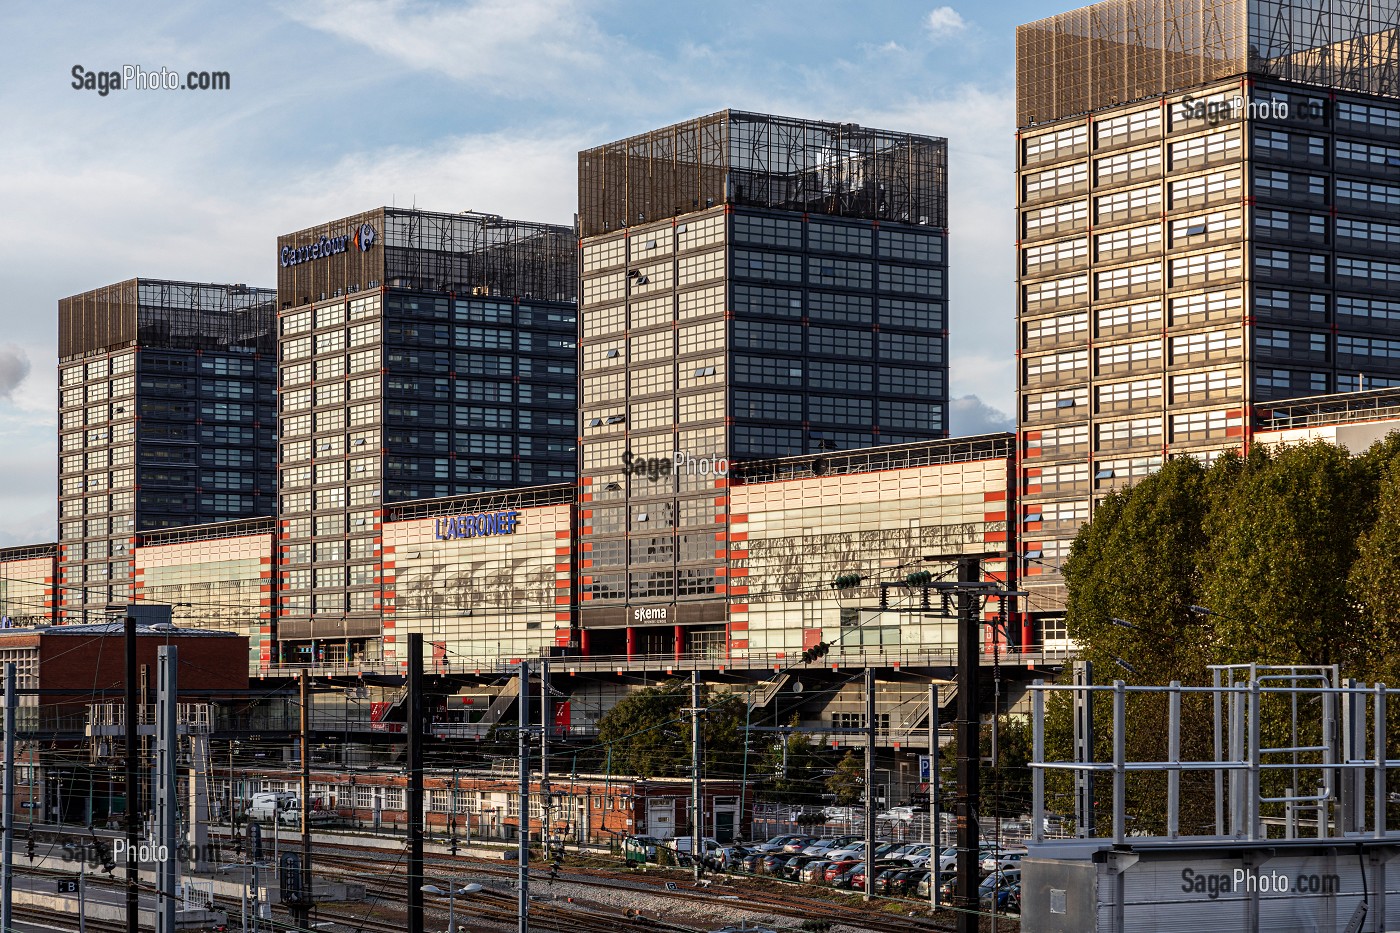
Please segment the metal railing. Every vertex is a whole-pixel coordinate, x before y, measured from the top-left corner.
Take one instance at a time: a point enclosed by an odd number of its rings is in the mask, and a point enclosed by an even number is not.
[[[1360,836],[1381,839],[1398,837],[1389,820],[1388,772],[1400,767],[1400,759],[1388,757],[1388,699],[1400,691],[1340,679],[1336,665],[1211,665],[1211,686],[1130,686],[1120,680],[1109,685],[1032,683],[1032,832],[1038,843],[1045,832],[1046,774],[1057,772],[1075,777],[1079,824],[1089,837],[1101,836],[1092,815],[1083,813],[1094,793],[1077,789],[1100,774],[1110,781],[1109,835],[1116,844],[1127,838],[1128,780],[1166,778],[1166,813],[1161,832],[1141,831],[1134,834],[1175,839],[1182,835],[1182,775],[1210,775],[1210,782],[1196,781],[1194,794],[1211,794],[1215,837],[1253,841],[1270,838],[1269,826],[1279,826],[1288,840],[1306,834],[1321,839]],[[1069,694],[1076,716],[1096,700],[1109,707],[1112,748],[1110,761],[1078,751],[1074,760],[1046,760],[1046,697],[1055,692]],[[1192,715],[1183,716],[1183,703],[1210,708],[1212,758],[1200,762],[1183,756],[1183,722],[1194,722]],[[1149,734],[1163,734],[1166,755],[1158,760],[1128,759],[1127,737]],[[1288,735],[1281,745],[1267,742],[1272,735]],[[1158,718],[1166,705],[1166,730]],[[1092,735],[1079,747],[1093,749]]]
[[[651,671],[823,669],[865,667],[955,667],[958,651],[954,646],[931,646],[837,647],[819,661],[802,665],[799,652],[747,652],[730,656],[713,652],[616,655],[576,655],[532,658],[527,656],[470,658],[453,657],[445,660],[425,661],[426,674],[515,674],[522,660],[548,660],[555,671],[647,670]],[[286,663],[260,669],[259,677],[292,676],[306,670],[310,675],[354,678],[364,675],[390,675],[400,673],[406,660],[375,660],[371,661]],[[1020,651],[1004,647],[1000,651],[1000,664],[1011,667],[1066,663],[1077,657],[1073,648],[1037,648]],[[987,664],[992,663],[989,651],[983,655]]]

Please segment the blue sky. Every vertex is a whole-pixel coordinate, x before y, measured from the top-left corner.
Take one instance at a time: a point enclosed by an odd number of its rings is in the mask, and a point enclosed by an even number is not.
[[[483,210],[526,219],[569,223],[574,209],[577,150],[726,106],[946,136],[950,141],[952,394],[954,433],[1005,427],[1014,397],[1012,168],[1014,27],[1074,4],[710,0],[703,4],[569,0],[465,0],[455,3],[296,0],[277,4],[241,3],[4,5],[0,20],[8,51],[0,65],[0,273],[5,283],[0,333],[0,546],[54,539],[56,308],[58,298],[132,276],[274,285],[276,235],[382,204],[411,203],[434,210]],[[222,92],[127,90],[104,95],[71,87],[73,67],[229,71],[232,88]]]

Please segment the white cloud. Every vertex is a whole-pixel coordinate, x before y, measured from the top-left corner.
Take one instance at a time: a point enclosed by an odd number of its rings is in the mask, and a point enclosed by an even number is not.
[[[1015,430],[1014,418],[1004,412],[985,403],[975,395],[967,395],[959,398],[951,399],[949,405],[949,427],[951,436],[965,436]]]
[[[1014,131],[1014,95],[1010,88],[965,85],[937,88],[931,98],[908,101],[882,111],[857,114],[866,124],[947,137],[949,141],[949,292],[950,388],[953,395],[974,395],[1000,410],[1014,410],[1014,316],[1014,192],[1007,154]]]
[[[0,400],[7,400],[12,398],[15,391],[29,374],[31,366],[28,356],[21,348],[13,345],[0,346]]]
[[[967,23],[957,11],[949,6],[942,6],[931,11],[925,18],[924,25],[930,36],[935,42],[949,39],[962,33],[967,28]]]
[[[433,6],[411,0],[324,0],[304,6],[294,5],[290,14],[304,25],[366,47],[413,70],[438,72],[482,90],[510,98],[575,95],[584,84],[596,89],[610,83],[620,90],[625,82],[618,77],[636,73],[633,65],[642,54],[620,39],[606,34],[576,0],[484,0],[458,5]]]

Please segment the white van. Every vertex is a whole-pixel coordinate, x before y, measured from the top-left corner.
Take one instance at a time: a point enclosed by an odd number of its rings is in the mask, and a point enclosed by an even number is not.
[[[257,792],[252,795],[247,813],[249,819],[259,821],[273,821],[278,819],[282,812],[297,805],[297,796],[290,792]]]

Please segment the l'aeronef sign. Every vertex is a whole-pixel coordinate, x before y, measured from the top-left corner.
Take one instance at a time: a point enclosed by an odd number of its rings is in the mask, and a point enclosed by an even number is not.
[[[520,511],[504,511],[492,513],[482,513],[435,519],[435,538],[439,540],[447,540],[511,534],[515,533]]]
[[[354,233],[333,237],[322,236],[309,244],[293,247],[284,247],[280,250],[279,259],[281,267],[290,267],[306,262],[346,252],[352,243],[360,252],[367,252],[373,244],[377,236],[374,226],[364,222]]]

